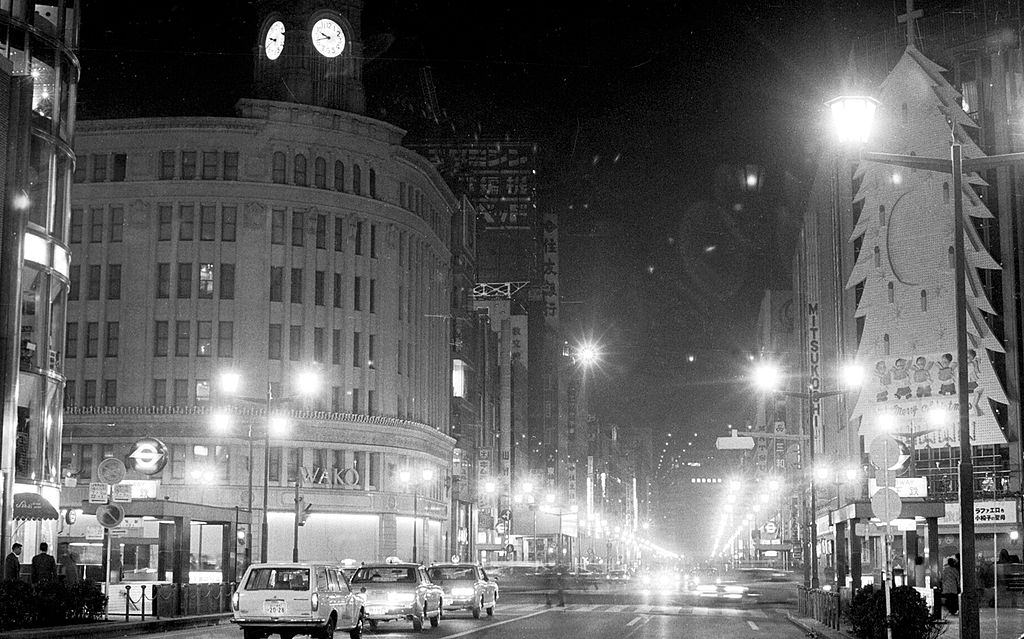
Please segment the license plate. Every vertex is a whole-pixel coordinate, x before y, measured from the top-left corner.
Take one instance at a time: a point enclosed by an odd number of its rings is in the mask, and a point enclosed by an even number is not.
[[[283,616],[285,613],[285,606],[284,602],[278,602],[266,601],[263,607],[264,613],[270,616]]]
[[[367,614],[374,615],[382,615],[387,613],[387,608],[382,606],[371,606],[366,609]]]

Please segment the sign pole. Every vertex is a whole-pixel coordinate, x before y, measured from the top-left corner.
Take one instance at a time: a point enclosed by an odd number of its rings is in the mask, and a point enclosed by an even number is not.
[[[105,576],[105,592],[107,596],[107,601],[106,608],[108,612],[111,598],[111,582],[110,578],[111,570],[111,546],[112,544],[110,528],[104,528],[106,565]],[[109,620],[109,613],[106,613],[107,620]]]

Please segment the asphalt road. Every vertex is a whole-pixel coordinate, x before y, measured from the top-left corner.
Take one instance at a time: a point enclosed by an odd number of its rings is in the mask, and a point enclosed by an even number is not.
[[[607,591],[595,593],[567,592],[567,606],[546,606],[543,595],[508,594],[500,600],[494,616],[475,620],[467,613],[449,613],[437,628],[427,628],[416,634],[407,622],[382,623],[375,632],[366,627],[363,637],[375,637],[435,639],[469,637],[476,639],[508,639],[556,637],[563,639],[664,639],[678,637],[700,637],[704,639],[802,639],[806,634],[787,620],[784,613],[792,607],[783,601],[770,601],[756,597],[741,602],[725,601],[701,601],[694,598],[653,593],[648,594]],[[163,639],[240,639],[242,633],[234,624],[149,635]],[[347,639],[347,633],[337,632],[336,637]]]

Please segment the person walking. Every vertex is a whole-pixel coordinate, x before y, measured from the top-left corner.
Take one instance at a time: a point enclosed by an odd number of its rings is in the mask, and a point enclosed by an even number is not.
[[[56,561],[52,556],[48,554],[48,544],[42,541],[39,546],[39,553],[33,557],[31,564],[31,578],[33,584],[39,584],[57,581],[57,572]]]
[[[943,604],[946,608],[950,615],[954,616],[958,614],[959,608],[959,604],[958,600],[960,589],[961,578],[959,565],[955,558],[950,557],[942,571],[941,576],[941,580]]]
[[[4,564],[4,570],[3,577],[5,581],[20,579],[20,567],[21,569],[20,557],[22,550],[22,544],[18,543],[13,543],[11,552],[6,556]]]
[[[65,584],[69,586],[76,584],[80,581],[79,571],[76,554],[68,550],[63,559],[61,568]]]

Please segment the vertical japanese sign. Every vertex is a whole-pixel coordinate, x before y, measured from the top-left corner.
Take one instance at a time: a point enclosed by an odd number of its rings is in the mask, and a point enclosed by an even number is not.
[[[557,328],[559,321],[559,272],[558,245],[559,241],[558,228],[558,218],[556,213],[549,211],[544,214],[543,229],[543,259],[542,266],[544,311],[545,323],[552,328]]]
[[[807,359],[808,383],[811,391],[821,391],[821,345],[819,305],[816,301],[807,303],[806,329]],[[820,418],[821,410],[820,399],[814,398],[811,402],[810,412],[811,418],[810,435],[816,439],[820,430]]]

